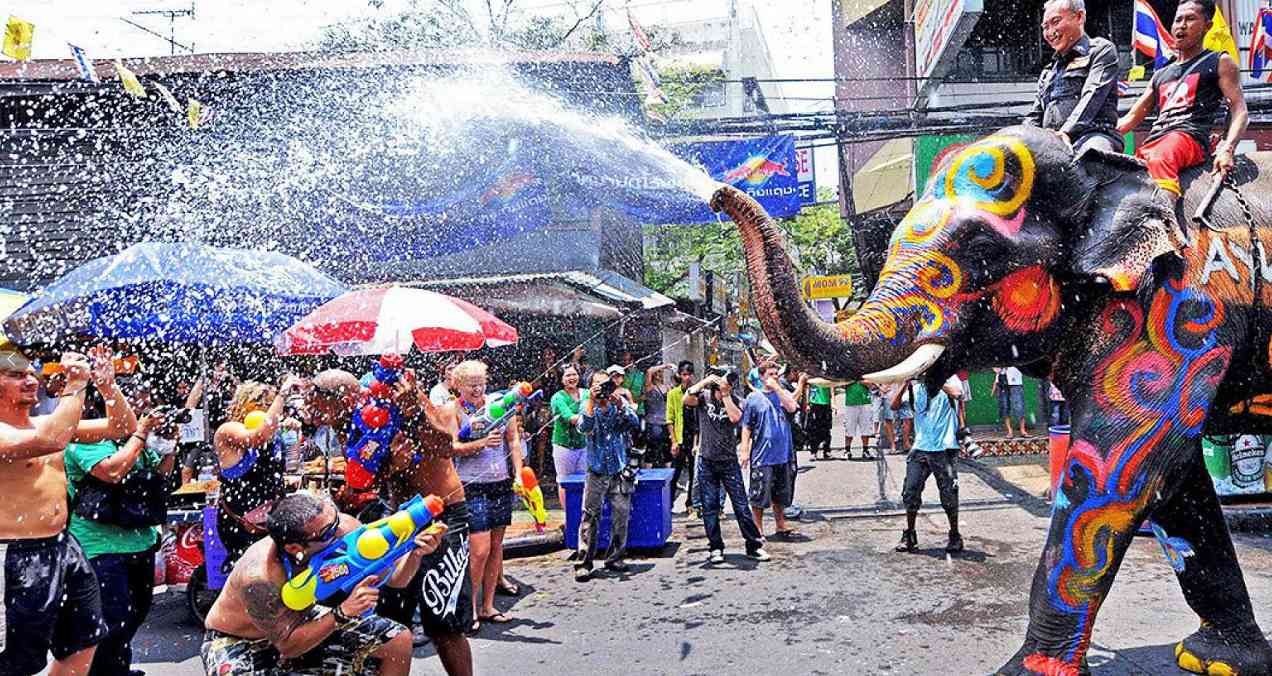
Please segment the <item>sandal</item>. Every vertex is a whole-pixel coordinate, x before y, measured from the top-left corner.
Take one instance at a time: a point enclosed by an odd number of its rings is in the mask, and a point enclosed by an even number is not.
[[[486,616],[480,617],[480,621],[498,624],[508,623],[512,622],[512,618],[501,612],[496,612],[495,614]]]
[[[468,636],[472,636],[477,635],[481,627],[481,621],[478,619],[474,619],[472,623],[468,629],[464,633]]]
[[[515,597],[519,595],[520,591],[519,586],[501,579],[496,586],[496,594]]]

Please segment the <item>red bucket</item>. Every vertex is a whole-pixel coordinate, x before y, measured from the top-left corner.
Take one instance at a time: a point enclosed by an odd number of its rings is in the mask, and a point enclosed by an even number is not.
[[[1051,495],[1055,496],[1060,481],[1062,477],[1070,443],[1071,429],[1070,425],[1058,425],[1049,427],[1049,457],[1051,488]]]

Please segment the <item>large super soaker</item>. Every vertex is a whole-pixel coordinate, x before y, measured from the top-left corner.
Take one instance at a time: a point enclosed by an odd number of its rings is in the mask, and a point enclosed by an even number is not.
[[[392,401],[392,387],[400,379],[403,360],[400,356],[387,354],[371,365],[371,371],[363,378],[365,402],[353,414],[345,454],[347,462],[345,474],[346,483],[351,489],[362,490],[370,488],[382,464],[388,456],[391,442],[401,426],[401,415],[399,409]]]
[[[492,395],[484,406],[472,415],[461,427],[459,433],[460,441],[469,442],[503,429],[517,413],[523,410],[526,405],[542,396],[542,390],[534,390],[528,382],[521,382],[505,393]]]
[[[534,520],[536,529],[540,533],[544,532],[547,517],[542,490],[533,469],[527,466],[523,466],[520,473],[520,482],[514,482],[513,489],[521,497],[524,505]]]
[[[362,526],[338,539],[313,556],[303,570],[293,573],[289,561],[286,565],[289,578],[282,587],[281,598],[289,610],[302,611],[341,592],[348,594],[368,576],[379,576],[378,587],[388,581],[395,564],[415,547],[414,538],[423,530],[431,526],[434,520],[444,509],[444,502],[434,494],[424,498],[418,495],[402,505],[401,510],[387,517]]]

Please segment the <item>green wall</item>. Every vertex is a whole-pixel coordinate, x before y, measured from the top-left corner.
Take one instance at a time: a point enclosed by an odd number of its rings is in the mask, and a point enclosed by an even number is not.
[[[996,425],[1000,427],[1002,423],[998,416],[997,401],[996,395],[991,395],[994,375],[993,371],[971,373],[969,378],[974,399],[967,404],[966,421],[968,425]],[[1024,377],[1024,400],[1026,412],[1026,420],[1032,432],[1041,423],[1046,423],[1046,417],[1039,409],[1039,393],[1043,383],[1036,379]]]

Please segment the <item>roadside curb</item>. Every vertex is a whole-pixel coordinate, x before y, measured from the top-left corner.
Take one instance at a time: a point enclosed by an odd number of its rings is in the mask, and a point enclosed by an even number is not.
[[[564,525],[553,528],[545,529],[544,533],[531,532],[512,538],[505,539],[503,546],[505,556],[535,556],[565,548]]]

